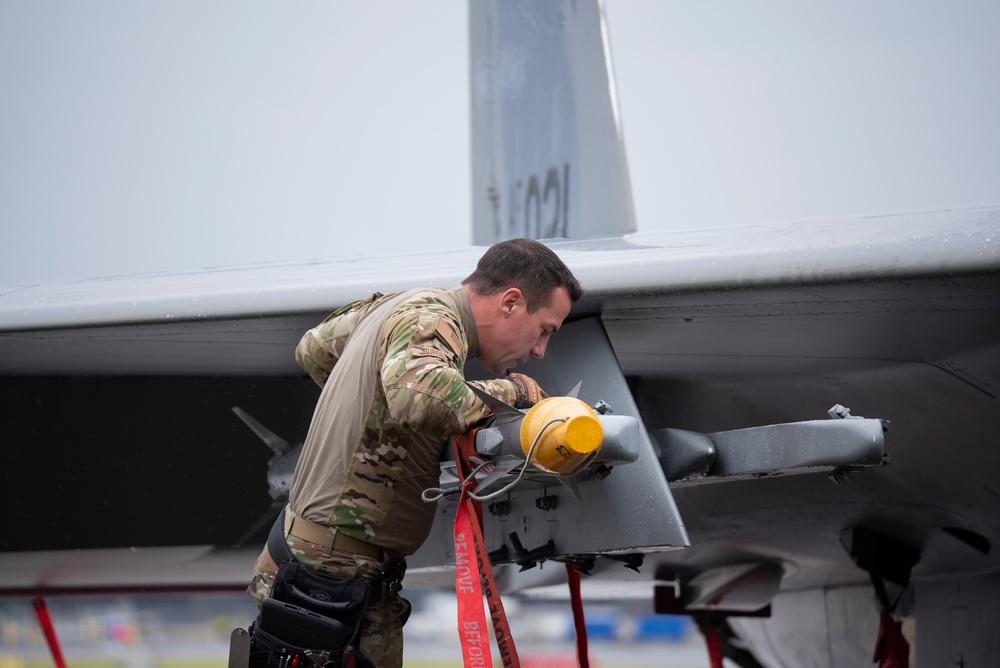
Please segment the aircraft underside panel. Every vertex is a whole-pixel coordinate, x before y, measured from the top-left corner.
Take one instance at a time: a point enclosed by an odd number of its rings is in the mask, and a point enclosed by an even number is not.
[[[879,628],[880,607],[870,583],[856,585],[784,592],[774,598],[769,618],[733,617],[729,622],[761,664],[770,668],[799,668],[803,667],[844,668],[871,665]],[[901,599],[895,612],[902,623],[901,631],[909,646],[909,666],[960,666],[968,668],[1000,665],[1000,638],[996,633],[996,621],[1000,616],[1000,575],[994,573],[977,577],[927,579],[915,581]]]
[[[1000,666],[1000,637],[997,633],[997,625],[1000,618],[1000,574],[994,573],[984,576],[964,578],[938,579],[917,582],[915,588],[917,640],[916,655],[921,666],[962,666],[966,668],[981,666]]]
[[[852,586],[784,592],[776,596],[771,605],[771,616],[767,618],[733,617],[729,622],[762,665],[771,668],[853,668],[870,665],[879,626],[879,608],[870,585]]]

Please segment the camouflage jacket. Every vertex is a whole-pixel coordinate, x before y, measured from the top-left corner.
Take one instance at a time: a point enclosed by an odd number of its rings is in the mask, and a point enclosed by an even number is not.
[[[427,537],[434,514],[434,505],[422,502],[421,491],[438,485],[440,458],[449,437],[464,432],[489,415],[489,409],[468,388],[462,371],[466,358],[478,353],[478,339],[470,305],[463,287],[451,290],[423,289],[386,296],[378,293],[339,309],[305,335],[296,349],[296,361],[323,387],[293,480],[289,503],[293,512],[315,522],[330,525],[351,536],[406,555],[413,553]],[[511,404],[516,392],[510,380],[476,381],[475,386]]]

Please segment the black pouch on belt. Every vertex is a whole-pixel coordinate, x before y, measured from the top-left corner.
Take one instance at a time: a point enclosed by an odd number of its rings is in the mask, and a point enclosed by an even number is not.
[[[266,632],[289,648],[306,649],[320,649],[339,650],[347,644],[351,634],[342,622],[310,611],[298,606],[271,598],[263,600],[256,630]]]
[[[271,594],[272,598],[298,606],[310,611],[339,621],[352,632],[359,627],[370,596],[370,582],[340,577],[306,568],[294,561],[287,561],[280,566]]]
[[[252,631],[251,666],[262,665],[284,667],[293,655],[310,656],[313,662],[322,657],[314,666],[354,666],[362,668],[373,665],[357,651],[370,590],[369,582],[338,577],[308,569],[293,561],[281,564],[270,597],[262,602],[261,609]],[[309,663],[305,663],[305,668],[313,668]]]

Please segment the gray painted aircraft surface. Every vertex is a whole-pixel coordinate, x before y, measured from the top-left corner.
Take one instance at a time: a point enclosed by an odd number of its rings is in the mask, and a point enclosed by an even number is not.
[[[561,560],[585,565],[584,598],[656,597],[660,609],[738,614],[729,623],[762,666],[855,666],[870,663],[880,611],[869,569],[885,578],[899,615],[915,619],[919,665],[1000,665],[1000,641],[994,631],[1000,612],[1000,456],[996,451],[1000,418],[1000,206],[653,234],[636,233],[601,7],[596,3],[470,3],[472,39],[473,193],[476,246],[417,255],[376,256],[0,287],[0,388],[6,469],[0,591],[24,595],[95,591],[240,589],[246,582],[282,492],[319,391],[295,364],[292,352],[301,334],[334,308],[369,294],[426,285],[454,286],[473,269],[485,246],[500,237],[541,236],[565,260],[587,290],[544,357],[522,368],[554,395],[574,391],[588,405],[607,405],[605,434],[618,428],[616,446],[567,481],[533,469],[510,491],[486,503],[486,534],[509,594],[566,596]],[[411,560],[408,582],[447,585],[453,496],[441,501],[431,539]],[[500,488],[514,476],[510,471],[485,492]]]

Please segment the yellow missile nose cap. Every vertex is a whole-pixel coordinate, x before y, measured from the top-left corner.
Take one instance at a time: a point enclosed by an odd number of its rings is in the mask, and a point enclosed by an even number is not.
[[[531,464],[546,472],[567,475],[577,472],[597,455],[603,439],[603,430],[596,413],[590,406],[578,399],[570,397],[551,397],[543,400],[531,408],[523,419],[520,430],[520,438],[522,449],[526,457],[537,439],[531,458]]]
[[[599,448],[602,442],[603,434],[602,426],[596,417],[588,415],[579,415],[569,419],[565,427],[565,445],[572,451],[578,454],[587,454]]]

